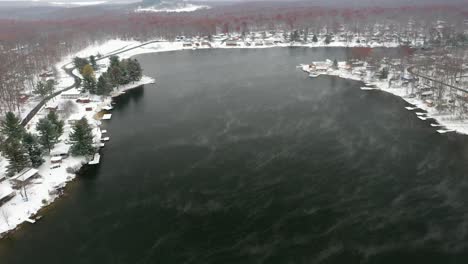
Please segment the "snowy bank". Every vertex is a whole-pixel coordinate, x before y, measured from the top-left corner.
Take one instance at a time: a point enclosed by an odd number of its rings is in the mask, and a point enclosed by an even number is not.
[[[128,58],[140,54],[191,49],[202,49],[247,48],[252,49],[282,47],[395,47],[399,44],[394,42],[382,43],[370,43],[366,44],[351,42],[335,42],[328,44],[322,42],[312,43],[285,43],[266,40],[257,41],[253,43],[246,41],[226,41],[220,38],[209,42],[200,38],[182,42],[158,41],[150,41],[145,43],[134,40],[110,40],[104,43],[97,43],[86,48],[81,51],[66,57],[55,66],[59,70],[57,90],[63,89],[73,84],[75,80],[65,72],[62,67],[73,69],[71,62],[74,57],[88,57],[92,55],[98,57],[116,54],[121,58]],[[46,155],[44,164],[40,166],[39,171],[40,177],[32,181],[26,188],[26,195],[20,190],[15,190],[15,196],[0,206],[0,235],[14,229],[19,225],[25,222],[32,222],[30,218],[34,216],[43,207],[50,204],[61,195],[61,190],[67,183],[76,177],[75,172],[92,159],[83,157],[68,157],[61,159],[60,166],[52,162],[52,157]],[[111,110],[111,98],[89,95],[89,102],[82,104],[76,103],[59,95],[48,103],[63,107],[68,105],[73,109],[72,113],[65,118],[66,125],[64,129],[64,134],[61,138],[61,143],[65,143],[71,130],[71,122],[83,117],[87,118],[93,128],[96,146],[102,146],[101,135],[105,132],[100,130],[101,121],[96,113],[103,111],[106,112]],[[113,96],[117,96],[128,90],[145,84],[154,83],[152,78],[144,76],[140,81],[120,87],[114,91]],[[44,117],[48,112],[46,104],[30,122],[27,127],[28,131],[35,132],[35,126],[40,118]],[[98,60],[99,69],[96,73],[96,77],[102,74],[109,65],[109,59]],[[0,190],[4,193],[8,193],[12,188],[12,182],[3,179],[0,183]],[[343,70],[338,70],[331,73],[345,78],[359,79],[358,75],[354,76]],[[37,100],[31,100],[23,110],[21,116],[37,104]],[[6,161],[0,160],[0,178],[5,171]],[[383,90],[397,94],[401,90],[385,89],[383,84],[376,84]],[[449,127],[459,130],[455,124]],[[417,104],[418,102],[407,100],[411,103]]]
[[[409,88],[402,85],[402,83],[397,81],[390,84],[388,80],[377,80],[375,79],[366,81],[366,77],[376,72],[374,72],[367,70],[367,74],[363,76],[356,74],[359,70],[354,69],[351,71],[346,66],[346,62],[338,62],[338,69],[334,69],[329,61],[329,67],[323,75],[330,75],[353,80],[365,82],[366,86],[360,88],[364,92],[368,92],[372,90],[378,90],[392,94],[401,98],[413,106],[404,107],[409,111],[414,111],[417,117],[424,122],[430,122],[430,125],[435,128],[435,131],[441,134],[453,132],[468,135],[468,120],[461,119],[454,114],[439,111],[431,104],[431,100],[425,100],[412,95]],[[313,69],[308,65],[300,65],[301,69],[306,72],[312,77],[316,77]],[[324,62],[313,62],[320,64]]]

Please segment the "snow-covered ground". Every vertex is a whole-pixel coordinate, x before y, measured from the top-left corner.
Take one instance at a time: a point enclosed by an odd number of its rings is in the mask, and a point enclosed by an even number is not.
[[[173,13],[188,12],[192,12],[203,9],[209,9],[210,7],[206,5],[185,4],[181,5],[178,5],[170,7],[162,7],[158,6],[146,7],[139,7],[134,11],[137,12],[160,12]]]
[[[28,200],[20,196],[20,191],[16,191],[16,196],[5,204],[0,207],[0,234],[14,229],[33,215],[37,213],[39,209],[53,202],[61,194],[55,190],[62,188],[69,181],[75,178],[74,172],[89,160],[83,157],[69,157],[63,160],[60,167],[51,169],[50,157],[45,157],[46,162],[39,168],[39,172],[42,177],[33,181],[35,182],[27,187]],[[225,39],[220,38],[209,43],[205,40],[191,40],[189,46],[186,42],[171,42],[167,41],[151,42],[141,47],[118,54],[119,58],[128,58],[138,54],[173,51],[187,49],[232,48],[253,48],[251,49],[295,46],[308,47],[393,47],[400,45],[396,42],[378,43],[333,42],[329,44],[321,42],[303,44],[299,43],[276,43],[266,40],[256,40],[256,44],[240,40],[235,42],[235,46],[227,45]],[[85,104],[76,103],[72,100],[63,99],[60,95],[47,104],[67,105],[72,111],[65,119],[66,124],[64,134],[61,138],[63,144],[66,140],[71,129],[70,120],[76,118],[86,117],[94,128],[94,132],[96,144],[100,142],[101,134],[99,127],[101,121],[96,114],[101,111],[103,107],[110,105],[110,97],[105,98],[89,95],[90,102]],[[121,40],[118,39],[92,45],[74,54],[70,54],[54,66],[59,72],[57,90],[65,88],[73,84],[74,80],[63,71],[62,67],[72,68],[72,59],[77,56],[84,57],[113,54],[119,51],[145,44],[135,40]],[[125,90],[155,82],[152,78],[145,76],[139,82],[120,87],[112,95],[117,95]],[[28,124],[27,129],[33,132],[38,120],[46,115],[48,110],[44,107]],[[38,98],[32,98],[23,107],[21,116],[25,116],[38,102]],[[96,72],[97,77],[109,66],[109,59],[104,59],[97,62],[102,68]],[[343,70],[339,70],[333,73],[345,78],[357,79],[349,74]],[[6,163],[4,159],[0,159],[0,177],[4,175]],[[11,187],[10,181],[6,180],[0,183],[0,187],[7,189]],[[397,94],[399,90],[387,89],[387,91]],[[377,84],[384,90],[383,84]]]
[[[417,97],[410,96],[410,88],[402,86],[399,81],[393,82],[390,86],[388,80],[378,80],[374,79],[370,82],[366,82],[366,79],[354,73],[345,67],[346,63],[344,62],[339,62],[338,65],[339,65],[338,69],[334,70],[330,67],[324,75],[331,75],[338,76],[342,78],[350,79],[365,82],[365,87],[361,87],[362,92],[367,92],[371,90],[380,90],[400,97],[414,107],[405,108],[409,111],[414,111],[415,113],[422,122],[430,122],[432,127],[439,133],[444,134],[450,132],[454,132],[468,135],[468,120],[460,118],[453,114],[445,112],[439,112],[435,107],[430,105],[427,101]],[[301,65],[302,70],[308,73],[313,72],[309,66],[310,65]],[[324,62],[314,62],[319,64]],[[374,88],[364,88],[369,86]],[[431,119],[435,120],[437,122],[431,121]],[[422,109],[426,112],[421,112]],[[331,64],[329,60],[329,67]]]

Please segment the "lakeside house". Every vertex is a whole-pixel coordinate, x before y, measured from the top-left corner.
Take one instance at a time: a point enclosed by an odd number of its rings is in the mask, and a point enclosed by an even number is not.
[[[66,91],[65,91],[61,93],[61,98],[64,99],[77,99],[81,97],[81,93],[78,89],[74,88],[71,89]]]
[[[17,186],[17,187],[26,185],[30,183],[33,179],[41,177],[41,175],[39,174],[37,169],[31,168],[26,168],[24,169],[10,178],[10,180],[13,184]]]

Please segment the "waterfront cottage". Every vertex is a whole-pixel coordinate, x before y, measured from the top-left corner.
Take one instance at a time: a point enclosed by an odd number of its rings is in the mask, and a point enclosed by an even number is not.
[[[76,99],[80,98],[81,94],[81,93],[78,89],[74,88],[67,91],[62,92],[61,94],[61,98],[64,99]]]

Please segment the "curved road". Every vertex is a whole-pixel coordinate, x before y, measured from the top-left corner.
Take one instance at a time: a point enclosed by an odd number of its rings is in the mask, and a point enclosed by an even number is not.
[[[78,88],[81,84],[81,78],[73,73],[76,67],[70,68],[65,67],[72,63],[68,63],[62,67],[65,72],[74,79],[74,84],[70,86],[55,92],[41,100],[34,108],[30,110],[30,111],[22,121],[21,124],[22,126],[26,126],[28,123],[40,110],[49,100],[59,95],[63,92],[69,90],[73,88]],[[154,40],[156,41],[151,41],[129,48],[112,52],[95,60],[97,61],[105,59],[111,56],[117,55],[122,53],[154,43],[164,42],[160,40]]]

